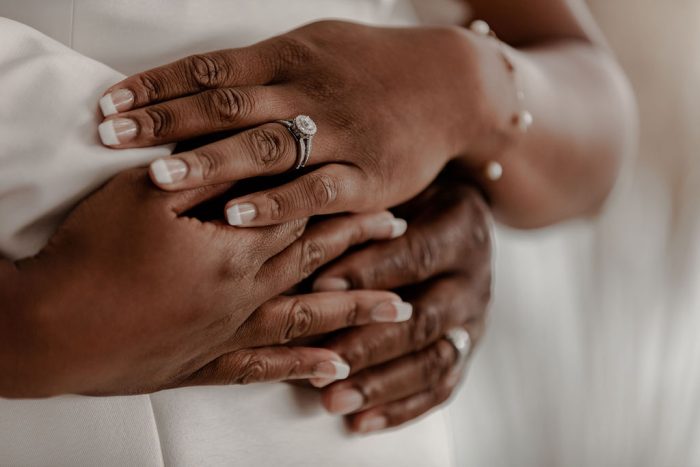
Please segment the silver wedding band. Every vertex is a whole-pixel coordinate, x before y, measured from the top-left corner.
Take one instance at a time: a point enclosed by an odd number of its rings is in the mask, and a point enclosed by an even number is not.
[[[317,132],[317,126],[313,119],[306,115],[297,115],[294,119],[288,120],[279,120],[276,122],[285,126],[297,142],[297,156],[295,164],[295,169],[300,169],[306,166],[311,156],[312,140]]]
[[[467,330],[461,327],[456,327],[449,330],[445,333],[444,338],[453,346],[457,353],[458,357],[455,363],[455,368],[461,368],[468,358],[471,351],[472,345],[471,337]]]

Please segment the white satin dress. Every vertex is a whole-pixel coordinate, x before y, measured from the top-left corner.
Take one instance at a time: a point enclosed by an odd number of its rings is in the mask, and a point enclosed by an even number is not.
[[[147,0],[0,0],[0,23],[0,250],[0,255],[14,259],[38,252],[70,207],[113,174],[170,152],[170,147],[119,151],[103,148],[96,138],[97,100],[105,88],[127,75],[197,52],[246,45],[314,20],[330,17],[380,24],[416,24],[417,17],[410,3],[398,0]],[[325,413],[314,391],[276,384],[245,387],[206,387],[161,392],[150,396],[97,398],[71,396],[38,401],[0,401],[0,465],[5,466],[379,466],[442,467],[454,464],[445,415],[441,410],[407,428],[373,436],[350,436],[339,418]]]

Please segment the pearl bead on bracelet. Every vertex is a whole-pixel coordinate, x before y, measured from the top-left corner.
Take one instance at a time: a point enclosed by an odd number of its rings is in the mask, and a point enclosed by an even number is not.
[[[513,77],[515,83],[517,104],[520,110],[512,116],[511,122],[523,133],[527,132],[534,122],[534,117],[529,111],[525,109],[525,95],[519,84],[518,78],[515,67],[507,53],[507,49],[504,43],[500,41],[487,22],[480,20],[474,20],[470,26],[470,30],[479,36],[490,37],[497,41],[499,45],[498,50],[508,70]],[[502,178],[504,170],[500,162],[496,161],[489,161],[484,168],[484,176],[489,180],[495,182]]]

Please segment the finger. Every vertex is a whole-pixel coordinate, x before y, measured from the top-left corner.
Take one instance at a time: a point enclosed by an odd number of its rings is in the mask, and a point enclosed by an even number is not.
[[[269,226],[256,229],[235,229],[227,225],[222,223],[225,229],[225,233],[229,238],[231,242],[231,247],[236,250],[245,250],[249,257],[255,260],[255,264],[261,267],[271,258],[276,256],[286,249],[301,237],[305,230],[309,219],[301,219],[297,221],[293,221],[275,226]],[[233,264],[232,267],[237,268],[241,266]],[[271,294],[266,294],[266,298],[269,298]]]
[[[231,187],[231,183],[201,187],[176,193],[166,193],[155,189],[149,180],[146,169],[141,168],[133,168],[120,173],[110,180],[105,186],[105,190],[114,190],[134,196],[141,204],[149,200],[160,204],[177,217],[198,205],[222,195]]]
[[[366,181],[358,168],[348,165],[328,164],[291,182],[276,188],[252,194],[229,202],[226,206],[227,219],[231,225],[249,227],[274,224],[302,217],[343,212],[358,212],[372,207],[377,208],[380,203],[371,193],[366,192]]]
[[[164,190],[173,191],[187,189],[194,187],[244,179],[264,175],[272,175],[286,172],[294,166],[297,155],[297,144],[293,137],[285,127],[277,123],[269,123],[240,133],[236,135],[191,151],[181,153],[171,157],[155,160],[150,167],[150,176],[154,183]]]
[[[399,426],[409,421],[414,420],[447,401],[453,393],[461,378],[461,375],[453,375],[444,379],[435,386],[405,398],[352,415],[348,416],[348,424],[351,431],[361,433],[368,433]]]
[[[323,221],[308,228],[306,232],[295,242],[279,254],[267,261],[258,274],[259,283],[267,289],[270,295],[275,295],[283,292],[294,285],[300,282],[320,267],[344,253],[350,247],[364,243],[370,240],[380,240],[392,238],[394,230],[395,219],[391,213],[385,211],[381,213],[349,215],[342,216]]]
[[[267,347],[256,349],[245,349],[223,355],[208,364],[180,383],[178,387],[202,385],[228,385],[303,379],[318,375],[336,380],[346,378],[350,369],[345,362],[332,352],[324,349],[296,347]]]
[[[100,106],[105,117],[114,114],[215,88],[260,85],[268,84],[275,78],[276,66],[264,49],[255,45],[250,47],[223,50],[202,54],[193,55],[166,65],[149,70],[129,77],[109,88],[100,100]]]
[[[332,413],[341,414],[349,414],[401,399],[426,390],[436,385],[452,372],[458,359],[458,355],[454,347],[444,339],[422,351],[402,357],[386,364],[368,369],[351,377],[346,381],[335,384],[323,392],[322,401],[327,410]]]
[[[373,291],[353,291],[351,292],[333,292],[302,295],[291,297],[279,297],[264,304],[244,323],[236,334],[236,345],[242,348],[284,344],[296,339],[318,335],[349,327],[378,322],[402,322],[411,318],[412,306],[402,301],[399,296],[391,292]]]
[[[253,126],[290,114],[286,100],[280,94],[276,87],[262,86],[253,87],[219,88],[137,109],[108,118],[97,127],[103,144],[118,148],[143,147],[192,139],[201,136]]]
[[[426,209],[429,214],[412,220],[410,230],[398,240],[371,245],[343,258],[322,272],[314,283],[314,290],[319,291],[358,289],[392,289],[422,282],[435,275],[456,270],[470,270],[472,274],[485,278],[490,275],[490,244],[488,207],[475,191],[452,190],[453,196],[440,204],[439,209]]]
[[[482,289],[491,290],[485,285],[476,283],[462,274],[431,280],[416,291],[417,298],[410,300],[413,304],[413,314],[411,319],[404,323],[370,325],[348,331],[332,339],[324,346],[337,353],[350,364],[353,374],[369,368],[424,349],[441,339],[449,328],[465,325],[475,346],[478,342],[483,331],[489,297]],[[318,387],[322,387],[330,383],[329,381],[315,380],[311,383]]]

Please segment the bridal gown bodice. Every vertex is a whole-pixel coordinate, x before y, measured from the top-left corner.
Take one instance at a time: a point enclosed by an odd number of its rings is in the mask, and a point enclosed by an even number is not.
[[[245,387],[211,387],[166,391],[149,396],[97,398],[71,396],[39,401],[0,401],[0,465],[128,466],[198,466],[221,465],[252,466],[452,466],[452,453],[444,414],[440,411],[406,429],[371,437],[348,436],[341,419],[324,413],[315,392],[282,384]],[[0,15],[34,28],[82,54],[127,75],[194,53],[249,44],[317,19],[331,17],[380,24],[414,24],[417,19],[413,8],[407,1],[379,0],[153,0],[0,0]],[[72,196],[54,181],[52,186],[30,187],[32,195],[10,203],[0,215],[21,217],[49,202],[60,211],[65,211]],[[44,234],[50,229],[51,221],[20,230],[10,240],[0,238],[9,257],[32,251],[23,240],[45,241]],[[10,174],[26,178],[27,169],[9,153],[0,158],[0,184],[14,184]],[[58,165],[34,166],[24,185],[39,184],[65,168]],[[33,96],[7,96],[3,98],[25,99],[26,108],[34,108],[48,98],[38,88]],[[96,179],[124,167],[105,163],[83,176]],[[19,128],[33,139],[51,138],[51,129]],[[90,187],[103,180],[67,179],[68,183]],[[71,161],[77,171],[98,161]],[[86,126],[88,144],[94,144],[94,127]],[[0,152],[13,151],[7,137],[0,144]],[[12,186],[0,187],[0,192],[13,197]],[[134,156],[132,164],[143,163],[147,156]],[[100,80],[110,73],[101,71]],[[21,106],[12,107],[21,114]],[[42,150],[53,141],[45,141]]]

